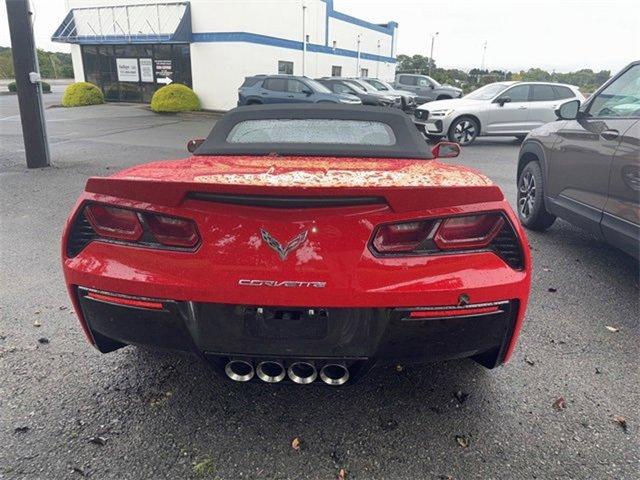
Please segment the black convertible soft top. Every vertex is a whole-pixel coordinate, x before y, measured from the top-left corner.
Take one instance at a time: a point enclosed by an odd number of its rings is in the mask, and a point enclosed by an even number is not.
[[[414,125],[409,116],[402,111],[386,107],[378,107],[355,105],[323,104],[298,104],[292,105],[278,104],[276,105],[256,105],[239,107],[229,111],[218,121],[204,142],[195,150],[194,155],[274,155],[400,158],[417,159],[429,159],[433,158],[427,144]],[[345,125],[352,126],[362,122],[358,132],[366,131],[363,138],[350,144],[348,136],[335,143],[325,140],[314,143],[314,132],[307,130],[305,142],[268,142],[260,141],[260,125],[269,125],[269,121],[274,121],[271,130],[285,136],[287,132],[277,131],[279,120],[302,120],[311,121],[316,119],[345,121]],[[235,133],[245,125],[256,125],[255,129],[245,128],[245,135],[254,134],[252,141],[234,141]],[[295,122],[284,122],[287,127]],[[371,127],[370,134],[366,132]],[[342,124],[336,121],[337,126]]]

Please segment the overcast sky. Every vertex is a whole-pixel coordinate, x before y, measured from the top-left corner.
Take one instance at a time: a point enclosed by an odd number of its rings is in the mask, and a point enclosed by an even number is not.
[[[640,0],[460,0],[456,1],[402,0],[334,0],[335,9],[376,23],[393,20],[399,23],[398,54],[429,54],[431,34],[439,32],[435,44],[434,57],[438,66],[468,70],[481,65],[483,43],[487,42],[485,66],[489,68],[517,70],[533,67],[564,72],[584,68],[618,70],[630,61],[640,59]],[[33,0],[36,9],[35,32],[38,47],[50,50],[68,51],[67,45],[50,42],[50,36],[66,14],[64,0]],[[0,45],[6,46],[10,44],[4,0],[0,0]],[[240,10],[247,11],[240,4],[247,0],[235,0]],[[211,0],[212,7],[217,0]]]

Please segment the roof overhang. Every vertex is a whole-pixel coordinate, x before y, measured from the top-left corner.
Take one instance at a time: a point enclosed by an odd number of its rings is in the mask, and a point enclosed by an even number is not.
[[[177,2],[173,3],[157,3],[122,5],[102,7],[75,8],[69,11],[67,15],[52,37],[52,41],[77,44],[123,44],[146,43],[190,43],[192,38],[190,8],[189,2]]]

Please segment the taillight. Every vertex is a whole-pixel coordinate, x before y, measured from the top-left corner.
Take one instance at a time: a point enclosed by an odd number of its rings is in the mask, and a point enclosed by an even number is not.
[[[416,221],[403,223],[384,225],[380,226],[377,230],[373,240],[373,245],[377,252],[382,253],[406,253],[413,252],[420,249],[423,244],[431,235],[435,221]]]
[[[76,256],[90,241],[103,239],[147,247],[192,250],[199,244],[200,238],[196,224],[192,220],[158,214],[99,204],[89,204],[75,220],[69,236],[67,250],[68,256]]]
[[[96,233],[103,237],[119,240],[134,242],[140,239],[143,233],[143,229],[141,224],[135,211],[120,208],[94,204],[89,206],[85,209],[85,213],[89,222]]]
[[[147,213],[143,214],[147,225],[150,231],[158,242],[166,246],[177,247],[191,248],[198,244],[199,238],[197,230],[194,222],[186,219],[171,217],[156,214]]]
[[[499,214],[482,214],[478,215],[447,218],[442,222],[435,235],[434,242],[441,249],[445,250],[482,248],[487,246],[493,239],[504,225],[504,218]]]
[[[512,267],[518,269],[522,268],[524,260],[517,234],[505,216],[500,211],[478,214],[380,225],[375,231],[371,243],[371,249],[377,256],[427,255],[441,253],[451,253],[475,250],[486,250],[493,251]]]

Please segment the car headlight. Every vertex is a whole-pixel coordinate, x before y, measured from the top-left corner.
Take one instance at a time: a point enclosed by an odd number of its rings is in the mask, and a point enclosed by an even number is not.
[[[432,110],[431,113],[432,116],[443,117],[445,117],[453,113],[455,111],[452,109],[441,109],[439,110]]]

